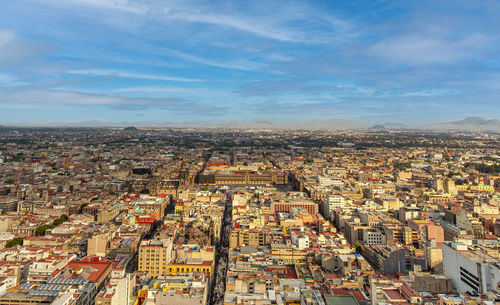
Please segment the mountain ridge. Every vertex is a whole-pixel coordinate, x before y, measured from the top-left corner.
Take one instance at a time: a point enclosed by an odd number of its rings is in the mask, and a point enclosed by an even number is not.
[[[140,122],[108,122],[101,120],[95,120],[75,122],[58,122],[34,124],[29,124],[21,123],[12,125],[8,124],[0,125],[6,127],[25,126],[38,127],[106,127],[125,128],[130,127],[132,123],[136,126],[145,127],[154,127],[158,128],[165,127],[200,127],[223,128],[246,128],[253,129],[257,128],[274,129],[344,129],[342,130],[353,129],[382,130],[418,130],[469,131],[487,131],[500,132],[500,120],[496,119],[489,119],[478,116],[470,116],[459,120],[439,123],[425,124],[406,124],[394,122],[370,122],[363,120],[350,120],[333,118],[329,119],[312,121],[280,121],[272,122],[267,120],[241,121],[225,121],[217,123],[199,122],[169,122],[171,123],[144,121]]]

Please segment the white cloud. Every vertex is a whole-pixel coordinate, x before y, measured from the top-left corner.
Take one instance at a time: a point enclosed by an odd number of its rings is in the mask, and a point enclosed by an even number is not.
[[[227,95],[227,90],[219,90],[207,88],[197,88],[175,87],[161,87],[143,86],[141,87],[131,87],[121,88],[113,90],[113,92],[122,93],[131,93],[135,92],[137,93],[160,94],[171,93],[187,95],[198,95],[207,96],[211,95],[216,96],[220,96]]]
[[[140,79],[157,80],[167,81],[188,82],[199,82],[204,81],[200,79],[186,78],[180,77],[159,75],[147,74],[136,73],[117,70],[99,69],[89,69],[85,70],[70,70],[65,73],[72,74],[82,75],[99,76],[106,76],[126,78]]]
[[[16,32],[9,30],[4,29],[0,29],[0,63],[6,65],[10,65],[23,60],[27,58],[33,57],[39,55],[44,52],[46,48],[42,44],[26,41],[18,36]]]
[[[432,89],[430,90],[425,90],[413,91],[401,93],[402,98],[403,97],[431,97],[446,96],[459,94],[460,92],[459,90],[443,89]]]
[[[258,5],[258,15],[246,12],[246,10],[215,10],[210,7],[188,7],[183,4],[175,8],[161,9],[164,13],[164,20],[170,20],[219,26],[228,28],[248,33],[264,38],[286,42],[307,43],[329,43],[342,41],[347,37],[352,37],[355,32],[349,22],[338,19],[332,16],[316,10],[312,6],[300,5],[296,3],[285,6],[279,5]],[[160,19],[163,16],[158,14]]]
[[[9,30],[0,30],[0,50],[4,49],[6,47],[14,42],[16,38],[16,36],[14,32]]]
[[[0,92],[0,98],[3,103],[34,104],[56,104],[79,105],[109,105],[118,104],[126,102],[122,97],[110,96],[67,91],[55,90],[38,90],[28,90],[4,91]]]
[[[284,30],[277,27],[254,20],[250,21],[235,16],[227,15],[217,15],[188,12],[170,11],[166,17],[168,18],[181,20],[187,22],[192,22],[209,24],[230,27],[242,31],[266,38],[290,42],[300,42],[304,39],[299,38],[296,33]]]
[[[132,98],[120,96],[65,90],[35,89],[30,89],[18,90],[12,89],[10,90],[4,90],[0,91],[0,103],[4,105],[10,105],[14,104],[22,107],[22,105],[42,105],[49,107],[54,105],[87,106],[99,106],[99,105],[111,107],[118,110],[132,110],[136,111],[145,110],[149,108],[181,112],[186,112],[211,111],[219,108],[212,105],[204,105],[181,98],[177,97],[149,98]]]
[[[353,32],[350,22],[336,18],[323,12],[316,10],[312,7],[295,3],[285,6],[275,3],[258,5],[258,15],[247,13],[245,9],[235,9],[235,5],[217,5],[210,1],[204,3],[189,1],[139,1],[117,0],[70,0],[64,1],[46,0],[54,6],[70,8],[72,4],[101,10],[132,13],[138,16],[143,16],[148,19],[154,19],[166,22],[181,22],[206,24],[229,28],[248,33],[264,38],[287,42],[322,43],[342,40],[343,36],[352,36]],[[326,34],[322,31],[315,31],[315,26],[321,27],[326,25],[329,29]],[[293,26],[292,23],[297,22],[307,22],[308,30],[299,25]],[[130,23],[125,18],[122,23]]]
[[[384,58],[390,61],[405,64],[422,64],[449,63],[471,58],[478,55],[487,41],[487,38],[481,34],[470,35],[462,38],[451,38],[430,33],[424,33],[420,34],[411,34],[387,39],[380,42],[368,49],[369,54]]]
[[[13,75],[8,73],[4,73],[0,72],[0,87],[5,86],[5,87],[21,85],[24,83],[20,81],[19,78]]]
[[[261,65],[255,62],[244,61],[234,62],[227,61],[225,62],[220,62],[215,60],[207,59],[176,50],[169,49],[165,49],[166,52],[173,56],[189,61],[206,65],[230,69],[244,70],[249,71],[253,71],[261,69],[262,67]]]
[[[46,0],[46,2],[50,2],[54,5],[68,5],[64,2],[71,2],[85,6],[96,7],[102,9],[106,9],[117,10],[132,13],[139,14],[143,14],[147,11],[145,7],[140,5],[134,5],[131,1],[125,0],[71,0],[67,1],[51,0]]]

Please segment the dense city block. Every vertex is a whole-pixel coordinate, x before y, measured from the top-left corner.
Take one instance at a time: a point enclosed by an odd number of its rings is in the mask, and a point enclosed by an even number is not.
[[[157,305],[210,304],[221,305],[446,304],[498,304],[500,300],[500,134],[481,132],[443,132],[404,130],[332,130],[201,128],[26,128],[0,127],[0,304]]]

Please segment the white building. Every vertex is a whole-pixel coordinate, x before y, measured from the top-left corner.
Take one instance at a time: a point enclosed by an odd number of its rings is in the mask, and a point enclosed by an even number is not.
[[[345,204],[345,198],[341,196],[337,195],[332,195],[334,196],[328,196],[324,206],[325,206],[325,217],[329,219],[330,219],[333,214],[333,211],[339,209],[343,209]]]
[[[310,243],[310,239],[308,235],[304,234],[302,233],[304,232],[297,232],[297,230],[291,230],[291,235],[290,233],[292,244],[295,245],[299,250],[303,250],[309,247]]]
[[[135,273],[126,273],[125,268],[114,268],[111,273],[110,285],[113,285],[117,296],[116,298],[117,304],[128,304],[128,299],[132,296],[133,292],[136,282],[136,277]]]
[[[449,244],[442,243],[443,261],[443,269],[444,273],[451,278],[452,282],[459,293],[470,292],[476,294],[484,294],[488,291],[498,291],[500,288],[500,261],[480,251],[470,249],[467,245],[450,242]]]

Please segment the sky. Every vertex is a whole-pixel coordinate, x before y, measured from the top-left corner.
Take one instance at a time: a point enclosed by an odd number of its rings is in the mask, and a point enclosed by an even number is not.
[[[211,125],[235,122],[268,122],[279,124],[318,122],[335,119],[355,122],[421,124],[459,120],[467,116],[500,117],[500,1],[404,1],[351,0],[341,1],[296,1],[82,0],[18,0],[0,2],[0,124],[38,124]]]

